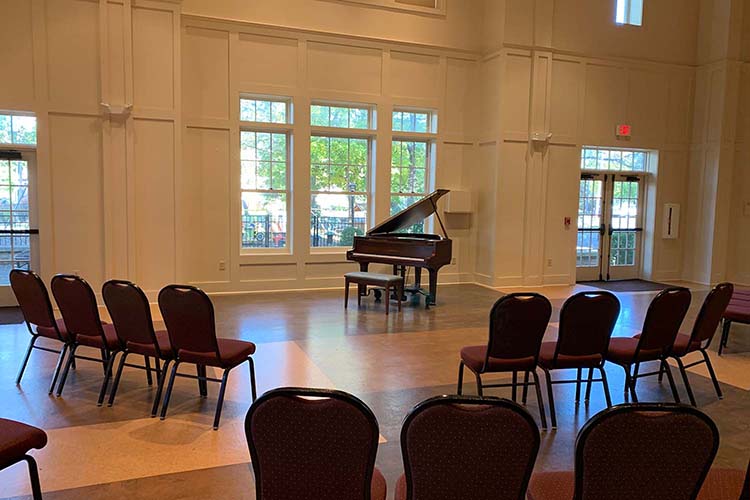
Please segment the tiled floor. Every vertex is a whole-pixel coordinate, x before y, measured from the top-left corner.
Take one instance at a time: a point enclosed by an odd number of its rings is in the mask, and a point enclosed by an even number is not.
[[[126,368],[114,408],[95,406],[101,377],[101,367],[83,361],[69,379],[62,399],[46,396],[55,356],[35,350],[21,386],[14,385],[15,374],[29,339],[24,325],[0,325],[0,416],[28,422],[48,430],[49,446],[36,453],[46,499],[229,499],[254,498],[252,474],[242,424],[250,403],[248,374],[244,367],[232,372],[220,430],[210,430],[217,388],[209,386],[209,399],[199,400],[196,381],[178,378],[167,421],[148,418],[153,390],[146,385],[143,372]],[[383,306],[368,299],[344,312],[340,290],[213,297],[218,329],[222,336],[252,340],[258,344],[256,358],[259,392],[282,385],[334,387],[355,393],[371,406],[380,423],[381,442],[377,463],[386,475],[391,491],[402,466],[398,442],[401,420],[415,403],[437,394],[454,393],[460,346],[486,342],[488,310],[502,292],[474,285],[440,286],[439,306],[428,310],[415,304],[406,305],[402,314],[383,315]],[[724,357],[712,356],[726,397],[719,402],[701,367],[690,375],[699,405],[715,419],[721,430],[721,445],[716,465],[744,468],[750,455],[750,328],[736,325]],[[556,385],[555,392],[559,429],[544,433],[536,470],[572,468],[572,454],[576,433],[585,420],[605,406],[600,387],[594,387],[589,407],[573,405],[573,385]],[[654,292],[618,293],[623,309],[614,335],[630,335],[638,329]],[[28,495],[26,469],[20,464],[0,473],[0,498]],[[546,338],[555,339],[560,309],[566,297],[583,287],[549,287],[537,290],[549,297],[555,309]],[[641,400],[670,401],[669,384],[659,385],[655,379],[638,381]],[[614,403],[622,402],[623,374],[618,366],[607,367]],[[705,288],[694,290],[693,303],[685,323],[689,329],[705,294]],[[529,410],[537,416],[536,400],[530,395]],[[507,395],[504,389],[486,390],[488,394]],[[474,393],[474,386],[467,382],[466,393]]]

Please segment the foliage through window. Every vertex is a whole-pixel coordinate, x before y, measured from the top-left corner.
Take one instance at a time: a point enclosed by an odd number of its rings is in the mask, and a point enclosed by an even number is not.
[[[392,131],[413,132],[426,133],[431,132],[431,118],[430,113],[426,112],[412,111],[405,111],[397,110],[392,113]]]
[[[240,120],[243,121],[265,123],[276,123],[283,124],[290,123],[289,116],[289,105],[288,101],[282,100],[277,100],[253,98],[240,98]]]
[[[644,151],[611,149],[588,147],[584,147],[582,153],[581,168],[585,170],[628,171],[643,172],[647,171],[648,154]]]
[[[616,18],[615,20],[617,24],[628,24],[638,26],[642,26],[643,8],[643,0],[616,0]]]
[[[14,229],[18,230],[29,229],[29,180],[28,163],[23,160],[14,160],[0,159],[0,229],[7,230]],[[9,273],[11,269],[29,269],[31,257],[30,252],[30,235],[0,235],[0,284],[8,284]]]
[[[419,200],[427,193],[428,169],[428,157],[429,143],[425,141],[394,140],[392,144],[391,167],[391,204],[390,213],[393,215]],[[423,224],[417,224],[414,230],[423,230]]]
[[[257,248],[284,248],[287,244],[287,207],[289,163],[289,134],[242,130],[241,135],[241,208],[242,230],[241,245],[242,249]]]
[[[370,129],[370,109],[366,107],[334,106],[335,105],[314,105],[311,105],[311,126],[359,129]]]
[[[311,247],[350,246],[355,235],[364,235],[367,225],[369,161],[370,140],[365,138],[317,136],[313,135],[310,142],[311,156]]]
[[[0,114],[0,144],[35,145],[37,140],[36,134],[37,124],[36,117],[25,115],[16,115]]]

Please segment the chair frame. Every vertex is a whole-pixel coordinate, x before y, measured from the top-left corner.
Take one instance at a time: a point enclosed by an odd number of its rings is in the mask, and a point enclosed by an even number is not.
[[[62,348],[59,350],[43,346],[37,346],[36,341],[41,337],[47,338],[35,332],[24,313],[24,320],[31,337],[27,350],[17,375],[16,380],[16,385],[20,385],[24,373],[33,350],[35,349],[58,354],[58,358],[49,389],[48,394],[52,394],[56,385],[63,363],[66,354],[71,344],[63,338],[58,328],[54,315],[53,310],[48,291],[41,277],[35,271],[27,270],[14,269],[9,272],[12,288],[12,276],[15,274],[31,275],[40,284],[47,302],[46,307],[50,319],[58,340],[63,344]]]
[[[407,451],[407,433],[410,425],[414,419],[424,411],[432,407],[442,405],[452,405],[456,404],[465,405],[495,406],[508,409],[522,416],[536,432],[533,433],[534,439],[532,458],[527,467],[526,475],[524,479],[524,486],[518,500],[524,500],[538,453],[541,439],[538,427],[535,420],[527,410],[516,402],[505,398],[493,397],[443,395],[430,398],[419,403],[409,412],[403,421],[400,436],[400,443],[404,468],[406,487],[406,500],[412,500],[413,492],[411,463]]]
[[[27,463],[29,475],[29,478],[32,490],[32,500],[43,500],[37,463],[31,455],[25,454],[24,456],[13,462],[5,464],[0,470],[6,469],[23,461]]]
[[[121,347],[115,350],[111,350],[107,348],[106,339],[103,329],[98,309],[98,305],[92,288],[88,282],[80,276],[67,274],[58,274],[53,276],[51,286],[54,286],[54,282],[61,279],[66,280],[74,280],[82,282],[86,287],[90,296],[90,305],[92,309],[92,313],[99,322],[99,330],[105,347],[100,349],[101,353],[101,359],[77,354],[77,349],[82,346],[78,343],[77,333],[72,331],[66,322],[66,327],[70,336],[70,349],[67,362],[60,381],[57,391],[56,396],[61,397],[70,368],[75,364],[76,359],[86,360],[102,364],[104,373],[104,379],[101,386],[99,397],[97,402],[97,406],[102,406],[112,372],[113,367],[117,353],[121,351]]]
[[[674,339],[671,346],[664,349],[661,355],[656,359],[651,361],[660,361],[659,369],[655,371],[644,373],[639,373],[641,361],[636,361],[623,365],[613,362],[613,364],[617,364],[623,368],[625,372],[624,396],[627,396],[629,390],[631,398],[634,403],[638,403],[638,398],[636,392],[636,385],[637,379],[655,375],[658,375],[660,380],[663,373],[667,374],[670,387],[675,403],[680,403],[680,397],[671,371],[667,359],[674,343]],[[690,293],[689,289],[682,287],[671,287],[663,290],[656,295],[649,306],[644,324],[645,325],[653,302],[660,297],[665,294],[677,291],[686,291]],[[633,360],[637,360],[640,352],[644,336],[641,334],[633,356]],[[689,302],[688,307],[683,315],[683,321],[689,307]],[[630,366],[635,366],[631,375]],[[678,330],[675,334],[675,339],[679,332]]]
[[[705,344],[700,346],[698,350],[702,355],[703,359],[698,360],[689,364],[684,364],[680,356],[670,356],[677,362],[690,402],[692,406],[697,406],[694,394],[690,384],[687,372],[687,368],[699,365],[705,363],[719,400],[723,399],[723,394],[708,354],[707,350],[713,340],[714,335],[712,335]],[[710,291],[704,300],[691,332],[688,346],[691,344],[698,331],[697,327],[704,318],[706,311],[706,305],[711,297],[716,293],[716,289],[718,285]],[[659,380],[661,381],[663,373],[659,373]],[[724,282],[722,285],[732,285]]]
[[[518,382],[518,372],[523,370],[495,371],[484,371],[484,367],[488,365],[490,357],[489,352],[489,347],[494,331],[493,311],[501,305],[503,301],[519,297],[539,297],[543,298],[549,302],[549,299],[538,293],[512,293],[502,297],[496,301],[491,310],[490,317],[489,335],[488,339],[484,365],[482,372],[476,372],[470,367],[465,365],[464,361],[460,359],[458,372],[457,391],[457,395],[462,395],[463,389],[463,376],[465,366],[475,375],[477,392],[479,398],[483,397],[483,389],[487,388],[508,387],[512,387],[512,401],[517,402],[517,390],[519,385],[523,386],[522,403],[525,404],[527,400],[528,386],[532,384],[535,388],[542,427],[546,431],[547,427],[546,412],[541,391],[541,384],[536,369],[538,362],[539,348],[534,357],[534,370],[524,370],[524,380],[520,385]],[[483,373],[512,373],[512,383],[483,384],[481,378]],[[533,382],[529,382],[529,373],[534,378]]]
[[[577,405],[580,401],[583,368],[577,368],[577,374],[576,379],[552,380],[551,372],[558,369],[574,369],[572,368],[555,368],[549,369],[544,367],[540,367],[545,374],[549,405],[550,409],[551,427],[556,430],[557,426],[556,411],[552,386],[556,384],[563,384],[576,383],[575,405]],[[589,404],[592,383],[597,382],[602,383],[607,408],[612,407],[611,395],[605,369],[604,368],[606,361],[606,351],[602,354],[602,359],[598,366],[588,368],[588,377],[584,401],[585,406]],[[561,311],[561,317],[567,303],[579,296],[592,294],[610,296],[617,300],[618,310],[615,322],[619,316],[621,306],[616,296],[610,292],[606,291],[587,291],[580,292],[568,298],[563,305]],[[558,358],[560,347],[560,337],[558,334],[553,359],[553,364]],[[593,372],[596,368],[600,374],[600,378],[593,378]],[[611,337],[612,331],[609,332]],[[558,331],[562,331],[561,327]]]
[[[155,358],[155,370],[157,378],[157,391],[155,395],[151,413],[151,417],[156,417],[171,359],[163,358],[155,333],[153,326],[153,320],[150,311],[150,305],[147,296],[139,286],[132,282],[127,280],[122,280],[114,279],[106,281],[102,286],[102,296],[109,312],[110,309],[106,301],[105,289],[108,285],[113,286],[125,286],[133,288],[143,301],[148,312],[148,322],[152,341],[154,344],[157,354]],[[152,370],[149,357],[144,355],[144,366],[125,362],[130,353],[127,347],[127,342],[120,338],[118,333],[121,346],[121,352],[120,361],[113,381],[107,406],[111,407],[113,406],[123,370],[125,366],[146,371],[147,381],[148,386],[152,386]],[[164,360],[164,364],[160,365],[160,360]],[[114,329],[117,331],[116,324]]]
[[[191,375],[183,373],[178,373],[178,366],[184,362],[179,359],[179,348],[173,341],[172,336],[167,326],[167,330],[174,355],[174,361],[167,388],[162,405],[160,420],[165,420],[168,407],[176,377],[198,380],[201,397],[207,397],[207,382],[219,382],[220,386],[213,425],[213,430],[218,430],[225,394],[228,377],[231,370],[242,364],[242,362],[229,368],[224,368],[221,380],[207,376],[206,365],[197,365],[197,375]],[[197,286],[172,284],[160,289],[159,298],[167,290],[187,290],[200,295],[210,304],[210,322],[213,326],[213,334],[216,345],[216,357],[220,362],[221,358],[218,346],[215,325],[216,325],[213,304],[207,294]],[[254,361],[251,355],[246,358],[249,367],[252,398],[253,403],[257,398],[256,379]]]
[[[667,412],[691,414],[697,416],[705,422],[712,431],[714,444],[710,459],[705,466],[697,485],[690,499],[695,500],[709,472],[719,447],[719,432],[715,423],[704,413],[692,406],[676,403],[624,403],[606,409],[596,414],[583,425],[577,436],[575,444],[575,468],[574,477],[575,483],[573,500],[582,500],[583,470],[584,466],[583,451],[586,439],[599,423],[614,415],[635,411],[656,412]]]
[[[329,398],[348,403],[357,408],[370,424],[372,432],[371,437],[373,445],[368,456],[368,465],[365,475],[365,482],[363,490],[365,494],[365,500],[371,500],[371,488],[377,452],[379,445],[379,425],[377,419],[371,409],[358,397],[340,390],[296,387],[283,387],[270,390],[266,392],[253,402],[246,415],[245,422],[245,433],[251,458],[251,463],[254,474],[257,500],[263,500],[261,485],[262,472],[260,468],[260,457],[251,436],[251,424],[254,413],[266,401],[275,397],[300,397]]]

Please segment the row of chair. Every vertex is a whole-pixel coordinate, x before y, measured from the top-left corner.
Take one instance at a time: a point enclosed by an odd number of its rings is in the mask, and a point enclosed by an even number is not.
[[[542,427],[547,428],[544,404],[536,368],[540,368],[545,373],[552,428],[557,426],[552,384],[576,383],[576,404],[580,400],[584,369],[588,369],[585,402],[589,401],[592,382],[602,382],[607,408],[612,406],[604,363],[608,361],[621,366],[625,373],[624,393],[637,403],[636,380],[651,375],[658,375],[660,381],[666,372],[675,402],[680,403],[680,398],[667,359],[676,359],[691,405],[697,406],[686,369],[705,362],[719,398],[723,397],[707,351],[732,295],[733,285],[722,282],[711,290],[704,301],[690,334],[681,334],[680,327],[690,306],[691,292],[683,287],[668,288],[660,292],[650,303],[641,332],[631,337],[611,337],[620,311],[620,303],[615,295],[606,291],[588,291],[579,293],[567,299],[561,309],[557,341],[542,342],[553,308],[548,298],[536,293],[514,293],[502,297],[493,305],[489,320],[489,339],[486,345],[465,346],[460,352],[457,393],[462,395],[464,367],[475,375],[477,391],[481,397],[486,387],[512,387],[512,399],[516,402],[518,385],[523,387],[522,402],[526,403],[529,384],[535,386]],[[484,384],[481,377],[484,373],[512,372],[512,383]],[[559,369],[577,369],[577,378],[570,380],[552,380],[551,371]],[[658,360],[660,370],[647,373],[640,372],[640,364]],[[703,358],[686,366],[681,358],[695,351],[702,353]],[[593,378],[594,370],[599,372],[600,378]],[[519,382],[518,373],[523,374],[523,382]]]
[[[540,445],[540,431],[532,416],[520,405],[507,399],[466,396],[437,396],[416,405],[403,421],[400,438],[404,472],[396,484],[395,500],[422,499],[522,500],[527,497],[533,500],[582,499],[695,499],[700,490],[699,500],[737,499],[744,484],[744,499],[748,498],[748,470],[709,470],[718,449],[719,435],[716,425],[708,416],[692,406],[677,404],[622,404],[598,413],[583,426],[576,441],[574,471],[532,473]],[[386,482],[375,464],[379,433],[378,422],[370,408],[357,397],[337,390],[282,388],[266,392],[248,409],[245,426],[258,499],[295,500],[386,499]]]
[[[34,271],[14,270],[10,272],[10,282],[32,337],[15,383],[20,383],[32,350],[37,349],[59,353],[49,390],[51,395],[61,374],[56,396],[61,396],[70,370],[79,359],[103,364],[104,374],[97,405],[103,405],[118,353],[119,361],[107,404],[113,406],[124,366],[145,370],[148,384],[152,386],[152,370],[150,359],[154,358],[157,386],[150,416],[156,417],[170,363],[172,367],[161,410],[161,420],[165,418],[176,376],[197,379],[201,397],[207,397],[207,382],[219,382],[220,386],[213,427],[218,428],[228,376],[231,370],[245,362],[249,364],[252,398],[256,398],[255,370],[252,355],[257,347],[251,342],[216,337],[213,303],[202,290],[188,285],[168,285],[159,292],[158,302],[167,331],[155,330],[147,297],[137,285],[128,281],[110,280],[103,284],[102,296],[113,323],[101,321],[95,295],[90,285],[82,277],[71,275],[55,275],[51,281],[51,289],[63,318],[55,319],[49,295],[42,279]],[[39,337],[54,340],[62,344],[60,351],[36,344]],[[178,366],[185,363],[196,365],[196,376],[178,372]],[[81,347],[99,349],[100,357],[85,356],[78,352]],[[207,366],[224,370],[220,380],[207,375]],[[129,355],[144,356],[144,366],[127,363]]]

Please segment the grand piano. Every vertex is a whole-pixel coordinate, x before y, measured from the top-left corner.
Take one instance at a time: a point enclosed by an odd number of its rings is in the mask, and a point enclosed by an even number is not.
[[[437,211],[437,201],[450,191],[445,189],[439,189],[370,229],[365,236],[355,236],[352,249],[346,252],[347,260],[359,262],[361,271],[366,272],[370,263],[392,264],[395,274],[399,269],[403,275],[407,267],[413,267],[415,271],[415,283],[413,288],[407,288],[406,292],[426,294],[426,308],[436,303],[437,282],[438,272],[441,267],[450,263],[452,256],[452,242],[448,237],[444,226]],[[444,236],[433,234],[402,233],[398,232],[424,220],[432,214],[436,216]],[[421,289],[421,268],[427,269],[429,274],[429,293]],[[376,297],[380,297],[377,290]]]

